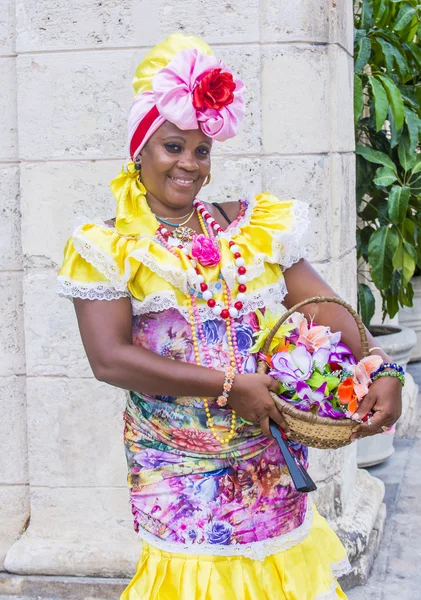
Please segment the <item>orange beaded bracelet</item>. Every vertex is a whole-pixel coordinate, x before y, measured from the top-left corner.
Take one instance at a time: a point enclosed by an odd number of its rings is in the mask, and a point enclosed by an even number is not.
[[[233,385],[235,374],[236,374],[235,369],[231,364],[227,369],[223,386],[223,390],[222,394],[218,397],[217,402],[218,406],[222,408],[226,406],[228,399],[228,397]]]

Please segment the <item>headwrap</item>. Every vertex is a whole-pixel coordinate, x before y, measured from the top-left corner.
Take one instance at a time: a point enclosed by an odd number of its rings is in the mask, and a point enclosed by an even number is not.
[[[227,69],[223,62],[215,57],[210,47],[197,37],[174,33],[150,51],[137,67],[133,81],[135,97],[129,112],[128,125],[129,151],[133,161],[156,130],[167,120],[183,130],[201,129],[206,135],[219,141],[227,140],[237,134],[239,123],[245,115],[244,86],[240,80]],[[121,235],[138,235],[142,220],[145,216],[141,208],[146,191],[138,177],[132,161],[110,184],[117,201],[116,229]]]
[[[154,132],[167,120],[173,123],[182,130],[200,129],[208,136],[222,142],[236,135],[239,122],[243,119],[245,111],[244,94],[244,87],[241,81],[230,72],[221,60],[217,59],[208,45],[196,37],[175,33],[153,48],[145,57],[137,68],[133,82],[136,97],[130,109],[128,125],[130,156],[134,159]]]

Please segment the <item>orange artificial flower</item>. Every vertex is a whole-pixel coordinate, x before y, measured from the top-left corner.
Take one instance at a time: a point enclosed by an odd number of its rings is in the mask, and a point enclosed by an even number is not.
[[[290,343],[287,339],[284,344],[281,343],[276,349],[275,351],[278,352],[288,352],[288,351],[290,345]]]
[[[348,405],[348,411],[353,414],[357,410],[358,406],[358,399],[355,393],[354,388],[354,383],[353,378],[349,377],[339,384],[338,389],[338,397],[341,403]]]

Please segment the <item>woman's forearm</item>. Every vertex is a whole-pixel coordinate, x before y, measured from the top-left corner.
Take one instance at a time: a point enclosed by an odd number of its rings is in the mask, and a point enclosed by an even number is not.
[[[222,391],[225,376],[223,371],[212,370],[208,368],[162,357],[151,351],[134,345],[125,344],[116,348],[108,354],[109,360],[92,366],[96,378],[117,387],[151,395],[192,396],[207,397],[216,398]]]
[[[80,299],[75,299],[74,305],[76,310],[80,332],[86,353],[95,377],[99,380],[121,388],[151,395],[196,396],[218,397],[222,390],[225,376],[223,372],[163,357],[156,353],[132,343],[132,313],[130,300],[126,297],[111,302],[95,301]]]

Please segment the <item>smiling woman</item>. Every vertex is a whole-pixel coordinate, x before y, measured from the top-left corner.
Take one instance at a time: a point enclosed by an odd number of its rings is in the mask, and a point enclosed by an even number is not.
[[[124,438],[134,527],[144,544],[135,575],[120,600],[267,600],[306,600],[346,598],[335,578],[350,568],[344,547],[305,494],[296,491],[281,452],[270,431],[269,418],[287,433],[289,428],[270,396],[279,386],[269,375],[256,373],[257,352],[255,346],[270,315],[276,322],[282,310],[310,296],[335,294],[303,258],[302,237],[307,225],[307,207],[303,203],[262,193],[257,198],[226,204],[223,211],[197,198],[210,173],[212,141],[233,138],[244,115],[244,87],[203,41],[176,33],[150,51],[138,67],[134,81],[136,97],[129,114],[130,162],[110,184],[117,201],[115,225],[86,222],[76,229],[66,245],[64,262],[58,278],[59,293],[74,299],[81,336],[95,377],[127,391]],[[397,419],[399,410],[400,382],[382,380],[370,386],[373,411],[374,430]],[[361,356],[361,343],[353,320],[341,306],[327,309],[311,305],[307,307],[318,323],[342,330],[342,337],[357,358]],[[296,459],[307,466],[307,448],[299,443],[290,445]],[[393,398],[393,413],[383,397]],[[369,433],[363,424],[361,434]]]

